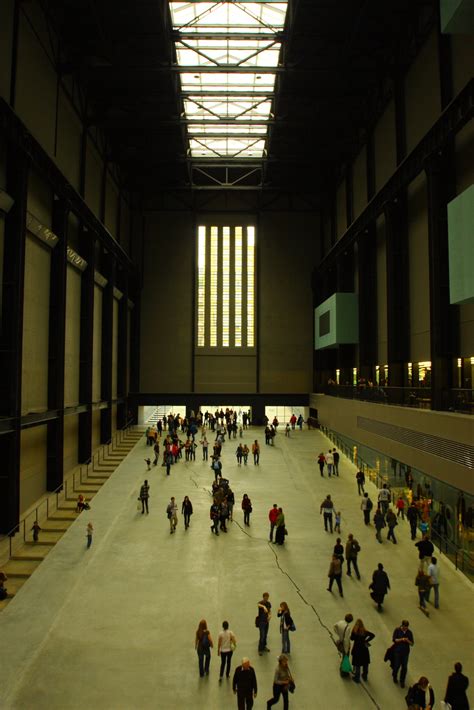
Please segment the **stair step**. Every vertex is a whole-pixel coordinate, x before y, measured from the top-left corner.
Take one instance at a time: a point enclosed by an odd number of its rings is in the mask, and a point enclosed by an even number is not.
[[[34,543],[36,542],[32,541],[27,541],[26,540],[25,545],[30,546],[38,546],[38,544],[42,546],[53,547],[56,545],[57,541],[55,540],[46,540],[42,539],[40,543]],[[42,529],[42,537],[45,532],[45,531],[46,530]]]
[[[19,554],[11,557],[9,561],[21,562],[25,561],[28,562],[32,561],[33,562],[42,562],[49,551],[49,547],[48,549],[44,551],[44,555],[36,554],[38,555],[23,554]]]
[[[43,527],[42,529],[42,533],[51,534],[57,534],[60,536],[64,533],[70,528],[68,527]]]
[[[11,558],[4,567],[5,574],[9,577],[14,575],[27,578],[35,571],[43,559],[31,560],[22,559],[18,560]]]
[[[96,482],[96,484],[98,484],[102,485],[103,481],[107,480],[109,477],[110,476],[106,474],[100,475],[102,474],[99,474],[94,476],[89,480],[92,480]]]
[[[76,518],[72,516],[59,515],[57,516],[52,516],[47,520],[50,521],[58,521],[62,522],[65,521],[70,522],[72,523]]]

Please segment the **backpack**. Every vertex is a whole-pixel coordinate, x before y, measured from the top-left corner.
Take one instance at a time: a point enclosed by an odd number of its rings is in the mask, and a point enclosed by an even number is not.
[[[373,506],[373,504],[370,498],[368,498],[367,501],[367,510],[372,510]]]
[[[353,541],[351,547],[352,551],[356,553],[360,552],[361,548],[358,542],[357,541]]]
[[[209,643],[209,638],[207,633],[204,633],[201,638],[200,643],[200,645],[202,649],[206,649],[209,648],[210,644]]]

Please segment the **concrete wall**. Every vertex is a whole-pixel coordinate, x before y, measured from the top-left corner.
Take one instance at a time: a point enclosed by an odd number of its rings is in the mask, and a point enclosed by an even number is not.
[[[319,228],[319,218],[314,214],[262,213],[258,221],[256,241],[257,251],[257,353],[249,352],[240,357],[211,353],[196,353],[192,342],[193,322],[194,267],[196,243],[194,220],[190,212],[147,216],[144,246],[144,288],[142,296],[141,329],[141,374],[140,391],[145,392],[192,392],[193,364],[197,391],[218,392],[256,392],[257,355],[259,359],[260,392],[306,392],[312,387],[312,356],[313,340],[311,271],[319,256],[317,235]],[[231,214],[205,218],[211,220],[236,220]]]
[[[472,475],[472,469],[441,457],[367,431],[358,426],[358,416],[372,420],[406,428],[416,432],[427,433],[453,442],[453,448],[460,444],[472,445],[474,438],[474,417],[399,407],[382,405],[365,402],[341,399],[323,395],[311,395],[310,406],[318,409],[318,417],[321,424],[378,451],[386,455],[427,473],[448,484],[472,494],[474,493],[474,479]]]
[[[428,237],[426,177],[422,173],[408,188],[408,230],[409,252],[409,279],[410,337],[410,358],[412,362],[430,361],[430,319]]]
[[[376,296],[377,300],[377,358],[378,364],[382,365],[388,363],[388,355],[387,346],[388,342],[387,329],[387,284],[386,261],[385,224],[385,217],[380,217],[377,221],[376,227],[377,231],[377,292]]]
[[[46,491],[47,440],[47,429],[45,425],[32,428],[21,431],[20,481],[20,513],[24,512],[40,498]]]
[[[74,406],[79,403],[79,385],[80,341],[80,321],[81,299],[81,273],[69,264],[67,271],[66,319],[65,352],[65,364],[64,399],[66,407]]]

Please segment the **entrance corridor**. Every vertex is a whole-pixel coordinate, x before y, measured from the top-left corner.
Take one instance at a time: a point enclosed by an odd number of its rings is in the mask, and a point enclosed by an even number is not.
[[[260,465],[237,466],[235,451],[238,440],[226,441],[223,448],[223,471],[235,493],[234,519],[227,534],[211,535],[209,514],[212,471],[198,448],[195,461],[174,464],[169,477],[160,465],[147,473],[145,461],[149,453],[144,436],[94,498],[90,510],[82,513],[0,616],[2,659],[0,666],[0,708],[47,710],[226,710],[238,707],[229,681],[218,682],[217,637],[225,618],[238,639],[231,672],[244,656],[248,656],[257,674],[258,692],[254,707],[265,709],[281,644],[276,611],[281,601],[288,602],[295,625],[290,663],[297,690],[290,698],[290,708],[301,710],[371,710],[402,710],[406,692],[392,682],[389,666],[382,661],[394,628],[406,617],[416,639],[410,655],[407,686],[425,674],[434,688],[438,708],[455,661],[460,661],[474,685],[472,584],[438,554],[440,569],[440,610],[429,604],[429,619],[419,609],[415,580],[418,558],[406,521],[396,527],[397,544],[376,542],[373,527],[364,527],[353,465],[341,456],[340,478],[320,478],[316,455],[333,444],[318,431],[293,431],[288,439],[281,430],[273,447],[265,446],[262,428],[250,428],[241,440],[249,445],[257,437],[261,445]],[[368,682],[358,685],[339,676],[339,658],[332,639],[333,625],[349,611],[376,635],[370,647],[371,659]],[[351,532],[360,542],[359,564],[362,580],[343,575],[344,598],[327,592],[327,573],[336,534],[325,533],[318,507],[329,492],[342,516],[342,540]],[[206,618],[214,643],[209,677],[200,678],[193,640],[199,619]],[[257,652],[258,631],[254,624],[258,602],[267,590],[274,609],[267,641],[271,651],[260,657]],[[382,613],[377,612],[368,590],[372,572],[382,561],[392,584]],[[176,534],[170,535],[165,509],[172,495],[180,508],[184,495],[190,496],[194,509],[189,530],[185,530],[181,513]],[[268,544],[268,511],[275,502],[284,509],[288,534],[284,547]],[[150,485],[150,515],[137,511],[139,488],[146,477]],[[252,501],[251,527],[244,527],[240,501],[246,492]],[[86,525],[91,520],[95,531],[91,548],[86,550]],[[369,483],[367,489],[374,500],[377,491]]]

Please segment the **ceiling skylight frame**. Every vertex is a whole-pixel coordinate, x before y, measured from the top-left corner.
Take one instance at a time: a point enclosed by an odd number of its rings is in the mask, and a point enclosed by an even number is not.
[[[188,128],[189,155],[191,159],[206,157],[233,159],[239,157],[262,158],[266,153],[267,132],[273,118],[271,114],[277,72],[283,70],[279,64],[288,0],[279,0],[275,2],[238,0],[234,2],[223,0],[194,0],[194,2],[170,2],[173,32],[181,84],[181,91]]]

